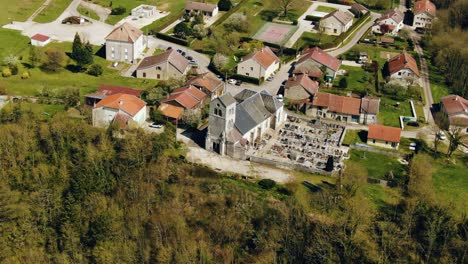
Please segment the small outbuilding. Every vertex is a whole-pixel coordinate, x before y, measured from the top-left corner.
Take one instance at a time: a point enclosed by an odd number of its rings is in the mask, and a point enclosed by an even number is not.
[[[35,46],[39,46],[42,47],[47,45],[51,41],[50,37],[38,33],[38,34],[33,35],[31,38],[31,45]]]
[[[401,132],[400,128],[386,126],[373,124],[374,125],[369,125],[367,141],[367,145],[372,145],[380,147],[398,149],[400,141]]]

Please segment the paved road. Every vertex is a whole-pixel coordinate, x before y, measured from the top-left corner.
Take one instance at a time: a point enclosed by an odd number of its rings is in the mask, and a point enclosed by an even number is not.
[[[371,18],[364,26],[360,27],[357,31],[347,43],[343,46],[337,49],[331,50],[331,49],[326,51],[333,56],[337,57],[337,56],[346,52],[352,48],[353,46],[357,44],[360,39],[366,32],[374,23],[375,19],[379,18],[380,14],[372,12],[371,14]]]
[[[427,63],[422,50],[417,39],[413,38],[413,42],[415,43],[416,50],[418,54],[420,62],[421,67],[420,72],[421,78],[421,82],[425,96],[426,100],[425,101],[424,112],[426,119],[427,120],[429,124],[434,124],[434,121],[431,112],[431,108],[434,103],[430,86],[429,73]]]

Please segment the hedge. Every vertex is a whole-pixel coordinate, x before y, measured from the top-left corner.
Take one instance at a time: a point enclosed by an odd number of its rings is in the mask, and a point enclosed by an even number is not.
[[[156,33],[156,37],[160,39],[161,39],[177,44],[185,46],[187,46],[190,44],[187,41],[182,39],[165,34],[161,33],[157,32],[159,33]]]
[[[221,24],[231,16],[231,15],[239,10],[243,4],[247,2],[249,0],[241,0],[237,5],[233,7],[220,18],[214,22],[211,26],[212,28],[216,27]]]
[[[235,74],[231,76],[231,77],[237,80],[239,80],[250,83],[258,85],[259,85],[265,81],[257,78],[256,78],[243,75],[237,74]]]
[[[167,16],[162,18],[161,20],[165,20],[163,23],[159,24],[159,25],[149,29],[150,33],[152,34],[156,34],[173,23],[175,21],[181,17],[185,12],[185,10],[183,9],[176,13],[170,14]],[[150,27],[152,25],[150,25],[146,27]],[[164,19],[168,19],[166,20]]]
[[[305,20],[310,21],[312,21],[317,22],[321,20],[321,17],[310,15],[306,15]]]

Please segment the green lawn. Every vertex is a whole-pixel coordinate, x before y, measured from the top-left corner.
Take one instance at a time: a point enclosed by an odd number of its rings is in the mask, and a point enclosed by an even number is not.
[[[342,89],[363,95],[370,94],[374,94],[375,86],[372,82],[374,78],[373,74],[370,73],[364,70],[363,68],[343,65],[339,68],[346,71],[346,74],[338,76],[334,81],[334,86],[339,87],[340,80],[343,78],[347,78],[347,88],[342,88]]]
[[[336,8],[325,6],[320,6],[322,5],[318,6],[315,10],[315,11],[322,12],[330,13],[337,10]]]
[[[40,0],[25,0],[9,1],[4,0],[1,1],[0,16],[0,26],[11,22],[12,21],[24,21],[30,16],[42,5],[44,1]]]
[[[346,162],[355,163],[360,165],[368,171],[368,177],[380,179],[385,179],[385,175],[392,171],[393,175],[398,179],[406,175],[406,167],[397,161],[397,158],[392,156],[360,150],[352,149],[350,159]]]
[[[345,137],[342,143],[344,145],[351,145],[357,143],[365,144],[367,139],[367,131],[363,130],[357,130],[347,129],[346,132]]]
[[[454,211],[459,215],[468,213],[468,192],[468,179],[467,174],[468,160],[465,155],[465,160],[463,161],[462,157],[455,158],[455,164],[448,162],[446,162],[444,158],[437,159],[432,163],[435,169],[433,175],[433,182],[437,195],[444,201],[454,206]]]
[[[395,206],[401,199],[402,195],[400,190],[396,188],[391,188],[373,184],[367,184],[364,189],[364,192],[366,196],[374,205],[376,209],[384,207],[390,204]]]
[[[97,20],[99,21],[100,17],[92,10],[89,9],[82,6],[78,6],[77,10],[81,15],[86,16],[92,19]]]
[[[409,102],[400,102],[399,106],[396,106],[397,101],[390,99],[386,97],[381,98],[380,108],[378,116],[379,123],[387,126],[400,127],[399,116],[411,116],[411,111]]]
[[[323,44],[333,42],[337,37],[338,36],[334,36],[320,33],[304,32],[295,44],[295,46],[299,48],[307,46],[308,47],[323,45]]]
[[[26,68],[28,62],[29,46],[29,39],[23,36],[17,31],[13,31],[2,29],[0,31],[0,41],[11,45],[2,45],[9,48],[0,49],[0,55],[10,54],[10,53],[22,58],[18,75],[7,78],[0,77],[0,84],[5,85],[9,94],[22,95],[35,95],[41,90],[46,87],[52,89],[60,89],[70,87],[76,87],[81,90],[81,94],[85,94],[94,91],[102,84],[110,84],[128,86],[143,89],[153,86],[158,82],[151,80],[145,80],[133,78],[125,78],[120,76],[119,72],[109,67],[111,63],[100,57],[94,56],[95,63],[100,64],[104,70],[103,76],[96,77],[83,73],[73,73],[72,71],[65,69],[58,73],[45,73],[38,68],[30,69]],[[45,49],[52,47],[62,48],[66,52],[70,52],[72,44],[66,42],[62,43],[50,43]],[[19,77],[25,71],[30,71],[31,78],[24,80]],[[96,52],[99,47],[95,47]],[[69,59],[69,63],[74,63]]]
[[[58,18],[69,5],[72,2],[69,0],[52,0],[50,4],[36,16],[34,20],[35,22],[46,23],[51,22]]]

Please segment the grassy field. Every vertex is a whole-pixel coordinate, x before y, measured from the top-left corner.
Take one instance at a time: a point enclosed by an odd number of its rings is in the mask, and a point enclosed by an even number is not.
[[[364,191],[366,196],[374,205],[376,209],[384,207],[388,205],[396,205],[400,200],[402,195],[400,190],[396,188],[383,187],[383,186],[371,184],[366,184]]]
[[[81,15],[86,16],[92,19],[97,20],[99,21],[100,17],[93,11],[89,9],[82,6],[78,6],[77,10]]]
[[[347,78],[347,88],[342,88],[345,90],[360,94],[361,95],[369,94],[373,94],[375,85],[369,82],[374,78],[372,74],[366,71],[360,67],[356,67],[343,65],[339,68],[346,71],[346,75],[341,75],[334,79],[334,87],[339,87],[340,80],[343,78]]]
[[[435,103],[439,103],[441,98],[445,96],[450,94],[450,91],[448,87],[445,83],[445,77],[432,65],[430,60],[428,58],[427,61],[429,73],[429,77],[432,95],[434,102]]]
[[[42,23],[46,23],[51,22],[58,18],[68,6],[71,2],[70,0],[52,0],[50,4],[35,17],[34,21]]]
[[[379,123],[384,125],[396,127],[400,127],[399,116],[411,116],[411,111],[409,102],[400,102],[400,106],[396,106],[397,101],[390,99],[386,97],[381,98],[380,108],[378,116]]]
[[[315,10],[315,11],[322,12],[330,13],[337,10],[336,8],[325,6],[320,6],[322,5],[318,6]]]
[[[301,47],[306,47],[304,46],[310,47],[332,42],[336,39],[336,36],[329,35],[316,33],[308,32],[304,32],[298,40],[295,45],[300,48]]]
[[[36,95],[42,88],[59,89],[70,87],[76,87],[80,89],[82,95],[94,91],[102,84],[112,84],[116,85],[129,86],[142,89],[156,85],[156,81],[144,80],[133,78],[127,78],[121,77],[118,71],[109,68],[111,62],[107,61],[103,58],[94,55],[94,61],[103,67],[104,71],[102,76],[96,77],[83,73],[75,73],[64,68],[60,73],[46,73],[37,68],[31,69],[27,68],[29,50],[28,37],[21,36],[19,32],[2,29],[0,31],[0,41],[8,45],[2,45],[9,48],[0,49],[0,56],[7,54],[13,54],[21,58],[18,75],[7,78],[0,78],[0,84],[5,85],[9,94],[22,95]],[[45,48],[54,47],[61,48],[66,52],[70,52],[72,43],[51,43]],[[24,71],[30,72],[31,78],[24,80],[19,77]],[[99,47],[95,47],[96,52]],[[70,60],[68,61],[73,64]]]
[[[40,0],[21,0],[13,1],[1,0],[0,17],[0,25],[6,24],[12,21],[24,21],[33,14],[35,10],[36,10],[42,5],[44,1]]]
[[[355,130],[347,129],[346,132],[344,140],[343,140],[342,144],[347,145],[351,145],[357,143],[365,144],[367,139],[367,131],[363,130]]]
[[[463,157],[458,157],[454,163],[447,162],[442,158],[436,160],[432,163],[434,168],[433,179],[434,188],[438,196],[454,207],[454,211],[459,215],[468,213],[468,203],[466,202],[468,199],[468,179],[467,175],[468,159],[466,155]]]
[[[351,154],[350,159],[346,162],[356,163],[360,165],[368,171],[368,177],[380,179],[385,179],[385,175],[391,171],[396,178],[406,175],[405,166],[398,162],[396,157],[391,156],[383,154],[370,152],[362,150],[351,149]]]

